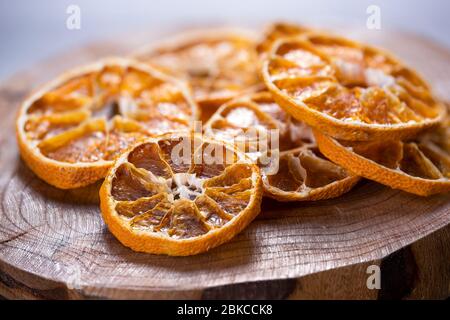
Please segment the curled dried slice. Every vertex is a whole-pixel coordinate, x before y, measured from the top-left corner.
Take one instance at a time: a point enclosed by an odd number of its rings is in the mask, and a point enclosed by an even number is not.
[[[396,140],[389,140],[370,142],[349,142],[336,140],[317,131],[314,132],[320,150],[327,158],[361,176],[388,186],[408,192],[423,196],[450,191],[450,150],[448,142],[450,139],[449,124],[447,120],[445,127],[440,127],[412,142],[403,142]]]
[[[269,175],[263,175],[263,184],[266,195],[279,201],[310,201],[328,199],[337,197],[351,190],[356,183],[361,179],[357,176],[352,174],[342,167],[331,162],[322,155],[314,144],[306,144],[301,147],[281,153],[279,161],[279,169],[275,174]]]
[[[260,212],[262,193],[262,185],[260,171],[244,154],[219,141],[188,133],[184,134],[169,134],[147,139],[137,144],[119,157],[107,175],[100,191],[101,210],[104,219],[110,230],[121,243],[137,251],[178,256],[194,255],[208,250],[228,241],[245,228]]]
[[[110,58],[67,72],[53,81],[24,101],[20,109],[16,124],[16,131],[21,154],[28,166],[41,178],[50,184],[63,189],[80,187],[90,184],[103,177],[118,154],[139,140],[149,136],[173,131],[190,130],[197,115],[196,104],[192,100],[187,86],[146,65],[131,60]]]
[[[157,67],[177,77],[182,78],[190,82],[193,88],[194,96],[202,111],[202,119],[206,120],[217,108],[221,104],[241,94],[250,90],[255,86],[260,85],[258,57],[256,50],[257,36],[248,30],[232,29],[221,29],[197,30],[175,36],[160,43],[143,48],[134,55],[137,59]]]
[[[263,64],[263,74],[264,82],[283,108],[293,116],[335,138],[352,141],[364,141],[388,138],[393,139],[401,139],[413,137],[420,131],[438,124],[445,117],[445,107],[434,99],[426,82],[415,72],[390,55],[377,49],[336,36],[314,33],[306,33],[299,37],[282,39],[275,42]]]
[[[256,94],[240,97],[225,104],[214,114],[204,127],[205,134],[234,144],[255,161],[261,169],[264,189],[266,195],[280,201],[318,200],[336,197],[348,191],[359,181],[359,177],[349,174],[346,170],[323,157],[316,147],[312,133],[309,127],[298,121],[293,119],[280,108],[269,92],[261,92]]]

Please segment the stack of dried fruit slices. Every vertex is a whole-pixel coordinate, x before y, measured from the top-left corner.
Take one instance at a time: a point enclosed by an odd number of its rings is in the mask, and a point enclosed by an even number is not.
[[[450,124],[446,106],[434,98],[428,85],[416,72],[386,52],[339,36],[291,24],[274,23],[259,34],[248,30],[224,29],[191,32],[143,48],[128,58],[109,58],[65,73],[33,94],[22,103],[16,123],[16,132],[22,158],[39,177],[55,187],[66,189],[82,187],[104,178],[100,193],[102,215],[111,232],[125,245],[137,251],[173,255],[191,255],[201,253],[228,241],[241,231],[260,213],[262,197],[269,197],[279,201],[314,201],[337,197],[349,191],[363,177],[397,189],[423,196],[450,191]]]

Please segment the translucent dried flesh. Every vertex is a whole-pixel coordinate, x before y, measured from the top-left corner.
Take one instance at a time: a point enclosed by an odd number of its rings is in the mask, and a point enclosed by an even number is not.
[[[371,124],[381,124],[390,125],[406,123],[418,123],[431,119],[437,118],[442,110],[439,104],[433,99],[425,82],[413,71],[381,52],[340,38],[314,35],[305,35],[301,40],[286,40],[277,47],[270,57],[268,68],[270,80],[280,91],[311,108],[343,121]]]
[[[201,195],[195,199],[195,203],[200,213],[205,219],[208,224],[214,227],[220,227],[224,225],[234,217],[224,212],[221,208],[218,203],[206,195]]]
[[[44,156],[57,161],[71,163],[88,163],[104,160],[113,160],[124,150],[137,141],[149,135],[189,129],[194,112],[181,89],[176,85],[162,80],[135,67],[110,64],[97,71],[92,71],[72,78],[45,93],[27,109],[24,130],[31,145],[36,145]],[[98,125],[100,118],[104,123]]]
[[[197,177],[204,178],[211,178],[221,174],[228,164],[236,163],[235,153],[230,151],[232,150],[218,144],[211,144],[205,143],[194,152],[194,163],[191,167],[191,172],[196,174]],[[216,161],[217,158],[220,161]]]
[[[122,132],[118,130],[110,130],[106,140],[106,147],[104,159],[107,160],[113,160],[121,153],[129,147],[146,136],[142,133],[138,132]]]
[[[100,131],[94,131],[69,141],[68,143],[60,147],[47,151],[41,147],[41,152],[47,157],[56,160],[70,163],[85,162],[93,162],[98,161],[104,158],[105,148],[105,133]]]
[[[130,223],[130,225],[136,228],[140,228],[144,230],[151,228],[152,231],[154,227],[158,226],[162,223],[163,219],[171,208],[171,204],[168,202],[164,202],[158,204],[153,208],[143,212],[134,216]]]
[[[42,119],[29,119],[25,124],[24,128],[27,133],[28,138],[35,141],[43,140],[54,136],[64,132],[77,126],[77,123],[52,123],[51,121]]]
[[[130,153],[127,160],[138,168],[142,168],[152,172],[156,175],[166,178],[170,177],[171,173],[170,172],[171,170],[169,166],[166,162],[162,160],[159,147],[156,143],[147,143],[137,147]]]
[[[143,197],[138,199],[134,201],[122,201],[117,204],[116,209],[117,213],[123,216],[131,218],[142,215],[146,212],[155,208],[159,205],[167,202],[167,194],[160,194],[150,197]]]
[[[151,178],[147,171],[143,169],[139,169],[128,163],[120,166],[116,171],[116,175],[113,181],[112,189],[111,193],[116,200],[125,201],[133,201],[143,197],[150,197],[162,192],[168,191],[166,186],[166,188],[158,182],[151,179]]]
[[[115,209],[121,218],[133,229],[155,233],[174,239],[186,239],[200,236],[225,225],[249,205],[255,183],[252,177],[254,170],[250,164],[237,162],[239,157],[230,149],[230,163],[206,165],[198,162],[208,154],[225,147],[221,143],[205,142],[197,139],[173,137],[152,142],[147,142],[140,144],[130,151],[127,157],[128,161],[121,164],[115,171],[111,187],[111,194],[115,202]],[[183,142],[197,147],[192,158],[192,162],[185,165],[174,164],[177,160],[172,160],[171,151]]]
[[[303,193],[306,199],[308,193],[314,189],[324,188],[332,184],[349,178],[348,172],[341,167],[332,163],[321,155],[317,148],[310,128],[304,124],[291,118],[274,101],[271,94],[267,92],[262,92],[234,100],[221,107],[205,126],[205,133],[224,138],[230,141],[249,138],[243,129],[258,127],[262,130],[279,129],[280,136],[278,146],[269,145],[268,157],[272,157],[275,147],[281,151],[281,157],[274,157],[273,162],[278,162],[277,170],[266,174],[265,185],[271,189],[265,191],[277,193],[282,192],[294,194]],[[258,161],[260,168],[271,168],[270,164],[264,165]],[[248,152],[248,148],[242,150]]]
[[[165,140],[159,141],[158,144],[161,156],[161,160],[162,159],[167,162],[170,167],[174,173],[184,173],[188,171],[190,167],[189,159],[192,159],[192,155],[194,151],[194,141],[191,140],[188,142],[185,141],[181,139]],[[174,149],[175,147],[180,146],[181,142],[186,142],[183,147]],[[172,154],[177,155],[172,158]],[[184,161],[176,161],[180,159]]]
[[[192,85],[195,97],[199,102],[210,100],[220,99],[223,97],[233,96],[240,92],[260,83],[258,75],[258,59],[253,41],[240,37],[222,37],[218,36],[216,40],[210,39],[204,39],[200,36],[198,39],[184,43],[180,43],[179,47],[169,48],[162,48],[146,55],[139,57],[143,60],[159,67],[165,71],[189,81]]]
[[[302,181],[299,180],[294,177],[289,167],[289,158],[287,157],[280,158],[279,167],[277,174],[268,176],[268,180],[270,185],[284,191],[289,192],[294,192],[299,190],[302,185]]]

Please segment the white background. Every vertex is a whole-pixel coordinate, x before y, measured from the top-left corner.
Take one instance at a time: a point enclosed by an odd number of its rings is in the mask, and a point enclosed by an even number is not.
[[[365,28],[367,17],[366,10],[369,5],[378,5],[381,9],[382,32],[387,32],[394,28],[423,34],[440,42],[450,48],[450,0],[314,0],[310,1],[294,0],[228,0],[224,1],[198,0],[145,1],[141,0],[44,0],[34,1],[18,0],[12,1],[0,0],[0,80],[19,70],[24,69],[44,58],[79,45],[99,39],[122,35],[128,32],[162,28],[166,26],[209,23],[226,23],[249,24],[284,19],[325,27],[338,25]],[[81,9],[81,30],[68,31],[66,27],[66,8],[71,4],[77,4]]]

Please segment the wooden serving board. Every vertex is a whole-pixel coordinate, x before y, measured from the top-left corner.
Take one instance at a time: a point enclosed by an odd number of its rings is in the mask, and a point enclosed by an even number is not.
[[[231,242],[198,256],[179,258],[136,253],[123,246],[109,233],[100,216],[98,205],[98,184],[87,188],[69,191],[58,190],[39,180],[20,160],[14,135],[14,119],[19,103],[31,90],[67,68],[107,55],[127,53],[155,37],[136,35],[120,42],[104,42],[59,55],[11,78],[0,86],[0,296],[7,298],[76,298],[352,298],[447,298],[450,294],[450,194],[422,198],[363,180],[349,193],[335,200],[285,204],[265,200],[260,217]],[[420,37],[388,31],[351,32],[354,37],[386,47],[414,66],[430,80],[439,95],[450,101],[450,52],[434,43]],[[368,266],[374,264],[381,267],[381,290],[369,290],[366,285]]]

